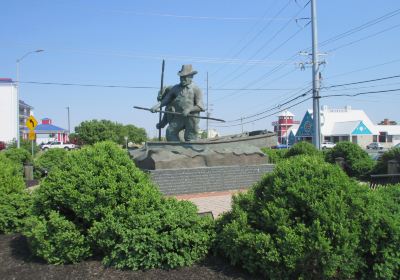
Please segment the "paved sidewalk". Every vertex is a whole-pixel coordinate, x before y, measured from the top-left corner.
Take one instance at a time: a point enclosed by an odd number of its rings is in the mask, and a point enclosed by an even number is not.
[[[179,200],[188,200],[192,202],[197,205],[199,209],[199,213],[208,212],[212,212],[214,218],[216,218],[224,212],[229,211],[231,208],[232,195],[246,190],[236,190],[232,191],[214,192],[204,193],[188,194],[184,195],[180,195],[174,196]]]

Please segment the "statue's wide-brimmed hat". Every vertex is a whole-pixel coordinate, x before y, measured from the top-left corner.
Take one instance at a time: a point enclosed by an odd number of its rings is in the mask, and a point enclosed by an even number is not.
[[[190,64],[186,65],[182,65],[182,69],[178,72],[178,75],[182,77],[187,76],[194,75],[198,73],[198,72],[192,69],[192,65]]]

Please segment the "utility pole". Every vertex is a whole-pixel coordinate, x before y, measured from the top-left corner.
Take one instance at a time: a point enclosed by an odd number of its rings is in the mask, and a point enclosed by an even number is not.
[[[68,132],[70,135],[70,107],[68,106],[65,108],[67,109],[67,113],[68,127]]]
[[[321,146],[320,143],[321,132],[320,121],[320,113],[319,98],[320,100],[319,92],[320,88],[319,73],[318,50],[317,27],[316,4],[316,0],[311,0],[311,10],[312,32],[312,65],[313,87],[313,143],[319,151]]]
[[[206,83],[207,87],[206,90],[207,104],[206,113],[207,117],[210,117],[209,112],[209,86],[208,73],[207,71],[206,79]],[[207,138],[209,137],[209,121],[207,118],[206,122],[206,126]]]

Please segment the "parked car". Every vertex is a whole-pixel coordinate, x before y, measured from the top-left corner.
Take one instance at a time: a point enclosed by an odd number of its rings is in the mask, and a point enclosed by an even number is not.
[[[322,143],[321,146],[322,149],[329,149],[335,147],[336,144],[332,142],[330,142],[326,141]]]
[[[279,144],[275,146],[270,147],[273,149],[286,149],[291,148],[291,145],[281,144]]]
[[[77,147],[73,144],[69,144],[58,141],[56,141],[42,145],[41,149],[44,150],[55,148],[61,148],[67,150],[75,149]]]
[[[368,149],[382,150],[383,148],[383,147],[380,143],[376,142],[373,142],[369,144],[365,147]]]

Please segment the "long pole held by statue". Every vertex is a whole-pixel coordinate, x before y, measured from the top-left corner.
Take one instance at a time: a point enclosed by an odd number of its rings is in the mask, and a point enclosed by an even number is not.
[[[165,61],[163,58],[162,65],[161,78],[160,93],[162,96],[163,90],[164,75]],[[161,109],[160,107],[159,118],[159,123],[161,123],[162,118],[162,114]],[[158,138],[160,142],[161,140],[161,126],[159,129],[159,136]]]

